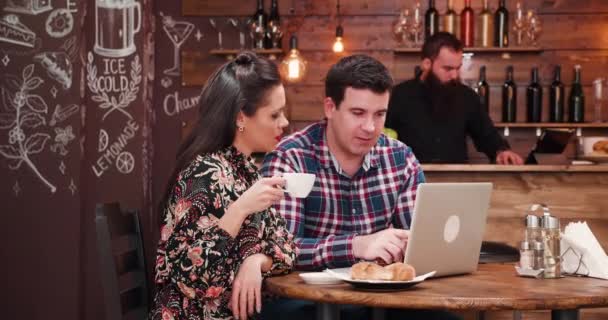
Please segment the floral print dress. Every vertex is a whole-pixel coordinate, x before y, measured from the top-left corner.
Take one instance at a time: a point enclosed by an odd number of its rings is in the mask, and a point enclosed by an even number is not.
[[[231,203],[259,179],[257,168],[250,159],[232,146],[218,152],[198,157],[185,169],[180,173],[174,186],[171,197],[163,214],[163,222],[156,260],[155,279],[157,290],[150,316],[151,319],[232,319],[232,313],[229,306],[233,281],[244,259],[254,254],[261,253],[271,257],[273,262],[270,271],[264,275],[287,273],[292,268],[296,255],[296,248],[292,240],[292,236],[286,229],[284,219],[271,208],[248,216],[235,239],[216,225]]]

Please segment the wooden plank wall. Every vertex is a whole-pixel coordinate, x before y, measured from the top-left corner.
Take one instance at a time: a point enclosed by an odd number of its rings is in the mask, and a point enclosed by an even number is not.
[[[524,0],[524,9],[535,9],[540,14],[543,24],[543,31],[538,44],[545,50],[541,53],[512,54],[510,59],[504,59],[498,54],[477,54],[463,70],[461,75],[464,82],[472,84],[477,81],[479,66],[486,65],[488,69],[488,81],[491,86],[491,117],[496,121],[500,121],[501,113],[500,101],[501,89],[507,64],[515,66],[515,80],[518,86],[518,121],[525,121],[525,88],[530,80],[530,68],[539,67],[542,84],[545,88],[544,101],[544,120],[548,119],[548,87],[552,79],[553,69],[556,64],[562,65],[562,78],[568,94],[573,77],[573,65],[581,64],[587,102],[586,117],[591,120],[593,116],[591,84],[595,78],[606,76],[608,69],[608,1],[596,0]],[[323,79],[330,65],[341,57],[331,51],[336,25],[336,1],[313,0],[283,1],[278,4],[285,25],[295,23],[299,42],[299,47],[308,61],[308,74],[301,83],[287,86],[287,96],[292,129],[297,129],[323,117],[321,103],[323,96]],[[411,78],[415,67],[420,61],[418,54],[394,54],[393,49],[398,45],[391,35],[391,26],[401,8],[414,6],[415,0],[396,1],[350,0],[341,2],[341,13],[345,35],[346,54],[365,53],[377,58],[387,66],[397,82]],[[211,17],[243,17],[251,15],[255,10],[255,0],[241,1],[242,5],[238,6],[226,1],[208,0],[185,0],[182,4],[182,13],[186,16]],[[194,55],[190,52],[183,52],[183,83],[190,85],[202,85],[212,70],[224,60],[217,57],[212,57],[206,52],[197,51]],[[526,129],[512,130],[508,139],[515,150],[524,156],[535,142],[534,130]],[[224,40],[236,48],[236,30],[224,31]],[[439,13],[445,12],[447,0],[436,0]],[[483,155],[470,152],[474,162],[487,162]],[[517,1],[511,0],[506,2],[513,18]],[[464,0],[455,0],[455,8],[458,13],[464,6]],[[474,10],[480,11],[481,1],[473,1]],[[212,38],[216,32],[208,28],[204,32]],[[499,1],[490,1],[491,10],[495,10]],[[421,1],[422,11],[426,10],[427,1]],[[295,3],[295,14],[290,16],[290,9]],[[268,10],[271,1],[267,0],[264,7]],[[571,148],[568,154],[572,156],[575,149]],[[284,39],[284,48],[287,43],[287,35]]]
[[[518,119],[523,123],[525,116],[525,88],[530,81],[530,68],[539,66],[541,79],[544,88],[544,119],[548,119],[548,86],[552,80],[553,69],[556,64],[562,65],[562,78],[568,94],[573,77],[573,66],[580,63],[587,101],[586,118],[593,119],[591,84],[595,78],[607,76],[608,70],[608,0],[523,0],[526,9],[536,9],[544,23],[539,45],[545,50],[539,54],[512,54],[510,59],[503,59],[499,54],[476,54],[470,64],[462,70],[461,76],[465,83],[473,83],[477,80],[479,66],[486,65],[488,69],[488,81],[491,86],[491,118],[500,122],[501,113],[499,101],[506,65],[515,66],[515,80],[518,85]],[[553,177],[549,174],[499,174],[489,178],[500,185],[493,202],[486,239],[504,241],[514,245],[521,235],[518,226],[525,206],[547,193],[554,197],[560,197],[551,185],[571,186],[561,190],[563,196],[558,213],[566,222],[576,218],[588,220],[597,227],[602,243],[606,245],[608,230],[605,216],[608,212],[590,211],[584,214],[573,216],[569,213],[568,202],[597,201],[588,197],[584,199],[576,198],[579,188],[588,196],[600,197],[606,186],[605,174],[598,178],[593,175],[559,174]],[[308,61],[308,74],[300,84],[286,85],[291,129],[297,129],[322,118],[323,79],[330,65],[341,57],[331,51],[336,25],[336,0],[280,0],[279,5],[284,24],[296,23],[300,49]],[[418,55],[393,54],[397,45],[391,34],[391,25],[396,20],[399,9],[413,6],[416,0],[341,0],[341,11],[345,37],[346,54],[365,53],[377,58],[387,66],[397,82],[412,78],[414,67],[421,61]],[[186,86],[201,86],[213,70],[226,60],[221,57],[210,56],[207,50],[214,47],[215,32],[205,20],[196,26],[205,34],[205,47],[194,50],[182,49],[182,84]],[[249,17],[255,10],[255,0],[240,1],[238,6],[229,1],[213,0],[183,0],[182,14],[191,19],[206,20],[211,17]],[[508,139],[516,151],[525,156],[536,140],[534,129],[512,129]],[[463,174],[467,177],[443,173],[429,173],[430,180],[436,181],[463,180],[488,180],[487,175]],[[228,28],[224,32],[225,48],[238,48],[237,30]],[[608,311],[585,311],[585,319],[605,319]],[[583,135],[608,134],[606,129],[584,129]],[[489,315],[489,319],[508,319],[512,314],[503,312]],[[547,313],[524,313],[525,318],[547,318]],[[445,12],[447,0],[436,0],[439,13]],[[483,155],[471,152],[473,162],[487,162]],[[516,0],[508,0],[507,5],[513,18]],[[464,0],[455,0],[457,13],[463,8]],[[480,12],[481,0],[474,0],[473,5],[476,12]],[[493,12],[498,4],[498,0],[491,0],[490,5]],[[568,153],[573,156],[576,147],[570,146]],[[295,15],[290,15],[290,7],[295,4]],[[271,0],[265,0],[265,9],[269,8]],[[428,1],[421,1],[423,13]],[[287,35],[282,46],[287,47]],[[522,190],[527,189],[533,191],[527,194]]]

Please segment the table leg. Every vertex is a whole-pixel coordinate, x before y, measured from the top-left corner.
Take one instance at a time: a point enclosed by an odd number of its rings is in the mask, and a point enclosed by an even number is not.
[[[317,303],[316,305],[316,309],[317,315],[316,319],[321,320],[340,320],[340,312],[339,305],[326,303]]]
[[[475,315],[475,319],[478,320],[485,320],[485,311],[481,310],[482,311],[477,311]]]
[[[580,318],[578,309],[569,309],[565,310],[552,310],[551,313],[551,319],[554,320],[579,320]]]
[[[386,314],[386,309],[384,308],[372,308],[372,320],[385,320]]]
[[[522,320],[522,312],[520,310],[517,310],[513,311],[513,320]]]

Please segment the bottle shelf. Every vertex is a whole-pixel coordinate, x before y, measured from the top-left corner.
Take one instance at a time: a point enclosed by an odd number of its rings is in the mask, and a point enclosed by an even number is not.
[[[212,55],[219,56],[223,56],[229,60],[234,58],[239,53],[246,50],[252,51],[259,55],[268,55],[271,59],[283,54],[283,50],[278,48],[274,49],[213,49],[208,52]]]
[[[582,131],[584,128],[591,129],[595,128],[598,129],[608,128],[608,122],[579,123],[510,123],[498,122],[493,124],[495,127],[503,129],[503,136],[510,136],[510,129],[515,128],[528,128],[536,130],[536,136],[540,136],[542,134],[542,130],[550,128],[559,129],[576,129],[576,136],[578,137],[582,136]]]
[[[496,47],[465,47],[463,50],[464,53],[497,53],[501,54],[520,53],[533,53],[537,54],[543,52],[543,49],[539,47],[508,47],[504,48]],[[421,48],[400,48],[394,48],[394,53],[401,54],[417,54],[421,52]]]
[[[513,128],[608,128],[608,122],[579,123],[512,123],[498,122],[494,123],[495,127],[504,128],[508,127]]]

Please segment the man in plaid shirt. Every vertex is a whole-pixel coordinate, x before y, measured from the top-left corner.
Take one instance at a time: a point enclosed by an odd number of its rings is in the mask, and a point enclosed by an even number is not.
[[[274,207],[285,217],[289,230],[294,234],[299,251],[296,266],[300,269],[319,269],[350,266],[359,260],[375,260],[380,259],[389,264],[403,260],[417,188],[425,179],[419,163],[409,147],[382,134],[387,110],[392,80],[386,67],[377,60],[365,55],[355,55],[343,58],[331,68],[326,77],[326,97],[324,101],[325,120],[307,127],[281,141],[275,150],[266,156],[262,169],[263,176],[281,175],[286,172],[314,173],[316,177],[313,189],[306,199],[295,198],[286,193],[284,199]],[[312,319],[314,312],[314,304],[308,301],[284,299],[265,302],[262,314],[262,319]],[[461,319],[448,312],[429,310],[397,310],[387,309],[386,319]],[[341,306],[341,318],[346,319],[370,319],[371,309],[358,306]]]
[[[387,110],[392,80],[386,67],[373,58],[363,55],[354,55],[342,59],[330,69],[326,78],[326,97],[324,101],[325,120],[307,127],[284,139],[275,150],[266,156],[262,170],[264,176],[280,175],[286,172],[314,173],[317,177],[312,191],[306,199],[292,197],[286,193],[284,199],[274,207],[285,217],[290,231],[294,234],[299,251],[297,269],[319,269],[350,266],[360,260],[382,260],[387,264],[402,261],[408,237],[408,232],[418,184],[424,182],[424,176],[420,165],[409,147],[382,134]]]

